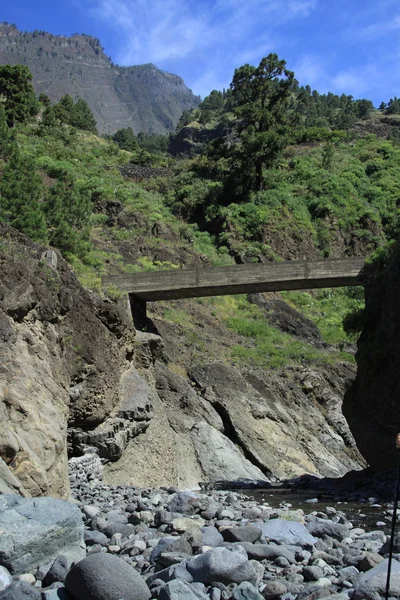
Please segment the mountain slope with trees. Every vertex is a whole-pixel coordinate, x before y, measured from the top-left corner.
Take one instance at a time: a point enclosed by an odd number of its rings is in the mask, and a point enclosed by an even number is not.
[[[4,222],[0,261],[6,272],[19,236],[11,227],[59,250],[88,292],[99,319],[117,341],[125,329],[112,312],[127,305],[119,289],[101,284],[101,275],[262,261],[331,256],[366,256],[395,236],[400,192],[400,150],[395,136],[387,140],[368,133],[368,127],[389,117],[375,110],[368,101],[318,94],[299,88],[290,69],[275,55],[269,55],[258,66],[238,68],[229,91],[211,93],[197,109],[183,115],[179,127],[214,133],[196,151],[176,158],[166,152],[166,137],[137,134],[128,127],[102,138],[94,132],[90,109],[82,100],[65,95],[55,105],[43,94],[34,99],[26,67],[0,67],[5,103],[0,115],[0,220]],[[204,439],[226,449],[225,464],[234,464],[241,454],[270,479],[297,476],[303,472],[335,476],[364,465],[341,411],[342,396],[354,376],[354,333],[359,328],[363,305],[363,290],[346,289],[201,299],[159,303],[149,307],[153,331],[137,331],[134,347],[125,349],[126,368],[136,368],[151,390],[140,379],[148,417],[140,427],[125,417],[137,412],[114,403],[96,421],[97,401],[87,406],[85,392],[99,375],[107,380],[107,363],[93,365],[85,340],[62,330],[63,316],[44,313],[40,331],[58,330],[48,341],[49,352],[55,343],[70,364],[69,441],[70,453],[79,454],[84,444],[97,444],[108,461],[107,476],[113,482],[127,481],[134,458],[136,483],[194,485],[200,477],[209,478],[221,468],[204,453]],[[24,291],[23,310],[12,310],[13,295],[5,306],[4,332],[18,330],[21,321],[27,329],[18,343],[26,345],[31,326],[39,313]],[[34,247],[33,268],[62,305],[69,299],[56,273],[46,267]],[[13,107],[13,75],[25,78],[21,101],[31,108],[17,112],[14,121],[6,118]],[[24,270],[13,265],[17,279]],[[230,403],[226,402],[228,380]]]

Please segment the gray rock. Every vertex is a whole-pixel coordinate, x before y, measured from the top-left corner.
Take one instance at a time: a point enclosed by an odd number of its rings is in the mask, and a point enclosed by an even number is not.
[[[190,584],[178,579],[168,582],[161,590],[159,596],[158,595],[159,600],[209,600],[207,594],[197,588],[195,584]]]
[[[263,595],[266,600],[273,600],[281,596],[287,592],[287,586],[283,583],[279,581],[274,580],[266,582],[265,586],[263,590]]]
[[[0,593],[0,600],[41,600],[42,596],[40,591],[32,586],[24,582],[18,581],[14,581],[13,583]]]
[[[252,525],[248,525],[248,526],[228,528],[222,531],[222,535],[225,541],[234,542],[248,542],[253,543],[259,540],[262,534],[261,530],[257,527]]]
[[[65,586],[69,594],[78,599],[93,600],[127,600],[149,600],[151,594],[145,582],[135,570],[123,560],[109,554],[97,553],[88,556],[73,567],[69,572],[65,581]]]
[[[233,590],[232,597],[235,600],[264,600],[262,595],[258,591],[251,583],[246,581],[241,583]]]
[[[69,595],[64,587],[57,587],[59,588],[44,590],[42,592],[42,600],[71,600],[71,596]]]
[[[203,421],[194,425],[190,432],[193,443],[201,468],[210,480],[218,480],[233,481],[243,479],[247,479],[261,481],[266,481],[266,477],[259,468],[255,466],[247,459],[242,454],[231,440],[214,427]]]
[[[203,536],[202,545],[212,547],[216,547],[223,543],[224,539],[223,537],[215,527],[202,527],[200,531],[201,531]]]
[[[12,583],[12,577],[8,570],[4,567],[0,565],[0,592],[2,591]]]
[[[43,580],[43,586],[47,587],[56,582],[64,582],[70,566],[68,559],[65,556],[61,555],[56,558]]]
[[[341,540],[349,536],[350,529],[344,525],[343,525],[326,520],[322,521],[315,521],[307,523],[307,528],[311,535],[318,537],[328,536],[336,539]]]
[[[303,576],[305,581],[309,582],[310,581],[316,581],[324,576],[324,572],[322,568],[318,566],[307,566],[303,568],[302,573]]]
[[[384,558],[379,554],[375,553],[367,552],[360,562],[358,566],[360,571],[365,572],[370,570],[382,562],[383,562]]]
[[[190,558],[190,554],[185,554],[181,552],[161,552],[157,559],[156,566],[156,570],[161,570],[165,568],[169,567],[175,564],[180,564],[181,562]]]
[[[86,519],[91,519],[95,517],[100,511],[100,508],[96,506],[90,505],[86,505],[82,507],[82,510],[85,515],[88,518]]]
[[[194,581],[196,581],[209,584],[216,581],[227,584],[232,583],[240,583],[244,581],[254,582],[256,578],[256,573],[253,567],[245,556],[239,552],[231,551],[226,548],[214,548],[214,549],[194,557],[187,562],[186,568],[193,577]]]
[[[287,559],[290,564],[294,564],[296,562],[294,553],[287,549],[284,545],[270,544],[252,544],[245,542],[240,544],[246,551],[250,559],[260,560],[264,560],[264,559],[272,561],[279,557],[283,557]]]
[[[152,551],[149,559],[151,564],[155,564],[156,561],[158,557],[162,552],[166,552],[167,550],[177,539],[176,537],[165,537],[167,538],[162,538],[159,540],[157,545]]]
[[[124,537],[128,537],[130,535],[135,533],[135,526],[129,523],[127,524],[120,522],[116,521],[107,524],[107,526],[103,528],[103,533],[110,538],[114,535],[118,533],[122,534]]]
[[[146,582],[151,587],[156,580],[160,580],[164,582],[168,582],[175,579],[179,579],[188,583],[193,583],[193,577],[189,572],[186,567],[187,561],[184,561],[179,564],[169,567],[155,573],[154,573],[147,577]]]
[[[386,573],[379,573],[370,579],[361,582],[356,588],[351,597],[354,600],[380,600],[385,596],[386,582]],[[400,572],[392,573],[389,591],[389,597],[394,598],[400,598]]]
[[[179,492],[174,495],[168,504],[168,511],[178,513],[189,515],[195,514],[199,509],[201,502],[201,497],[197,494],[193,492],[186,491],[184,492]]]
[[[92,546],[96,544],[100,544],[102,546],[107,546],[109,541],[109,540],[105,534],[97,530],[85,530],[84,535],[84,540],[86,545],[88,546]]]
[[[381,563],[364,573],[360,573],[358,581],[360,582],[364,582],[368,581],[372,579],[376,576],[382,574],[386,574],[388,567],[388,559],[384,559]],[[396,560],[392,561],[391,571],[392,575],[395,574],[400,574],[400,562]]]
[[[394,534],[393,547],[393,552],[396,553],[400,553],[400,533],[398,532]],[[389,538],[383,545],[379,552],[382,556],[389,553],[390,540]]]
[[[75,504],[49,497],[27,499],[11,495],[2,495],[0,499],[0,529],[3,533],[0,537],[0,562],[13,574],[28,572],[35,569],[39,563],[53,561],[58,555],[63,554],[73,561],[79,560],[85,556],[85,546],[83,540],[83,526],[81,512]]]
[[[305,526],[298,522],[292,521],[288,521],[281,519],[272,519],[266,522],[256,522],[255,526],[261,530],[264,537],[279,542],[286,544],[290,544],[304,546],[309,546],[315,544],[317,540],[312,536]]]

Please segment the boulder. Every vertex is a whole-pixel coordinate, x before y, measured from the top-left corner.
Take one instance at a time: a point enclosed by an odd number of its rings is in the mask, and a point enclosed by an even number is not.
[[[312,521],[307,524],[307,528],[311,535],[318,537],[328,536],[338,540],[341,540],[349,536],[350,530],[347,526],[332,522],[328,520],[321,521]]]
[[[214,527],[210,526],[211,527],[205,527],[201,528],[202,535],[203,537],[202,541],[202,545],[212,547],[217,547],[223,543],[224,539],[220,532]]]
[[[57,582],[64,582],[70,566],[68,559],[63,555],[59,555],[55,560],[48,571],[43,580],[43,586],[46,587],[51,585]]]
[[[230,527],[225,529],[221,532],[223,537],[225,541],[232,542],[248,542],[253,543],[259,540],[262,534],[261,529],[252,525],[247,526],[239,527]]]
[[[41,563],[49,562],[55,559],[58,555],[63,554],[71,561],[77,561],[85,556],[85,547],[83,539],[83,524],[80,510],[75,504],[53,498],[41,498],[29,499],[11,495],[2,495],[0,499],[0,561],[13,575],[32,571]]]
[[[41,600],[42,596],[40,591],[29,584],[19,581],[14,581],[11,585],[7,587],[4,591],[0,592],[0,600]]]
[[[263,600],[263,596],[259,593],[256,587],[247,581],[246,581],[239,584],[233,591],[232,596],[233,600]]]
[[[65,586],[68,592],[73,598],[89,600],[129,600],[149,600],[151,594],[145,582],[135,570],[122,559],[105,553],[96,553],[88,556],[73,567],[69,572],[65,581]]]
[[[167,583],[161,590],[159,596],[158,595],[159,600],[209,600],[207,594],[197,588],[196,584],[190,584],[178,579],[176,579]]]
[[[272,519],[266,522],[256,522],[255,526],[261,530],[264,537],[284,544],[306,546],[314,545],[317,541],[310,533],[304,525],[298,522],[279,519]]]
[[[187,562],[186,568],[193,577],[194,581],[209,584],[216,581],[226,584],[235,583],[240,583],[244,581],[254,582],[256,578],[256,572],[244,554],[235,551],[231,551],[226,548],[215,548],[200,555],[194,557]]]
[[[285,545],[269,544],[251,544],[247,542],[243,542],[239,545],[245,549],[250,559],[260,560],[268,560],[272,561],[279,557],[284,557],[290,564],[294,564],[296,562],[294,553],[288,549]]]
[[[388,559],[384,559],[381,563],[369,570],[359,575],[355,586],[355,590],[352,596],[352,600],[380,600],[384,595],[385,590],[388,565]],[[393,560],[391,570],[390,597],[400,598],[400,562]]]

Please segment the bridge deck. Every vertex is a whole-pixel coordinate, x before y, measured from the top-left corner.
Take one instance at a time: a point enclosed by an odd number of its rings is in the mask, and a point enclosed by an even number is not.
[[[363,285],[362,277],[360,273],[365,262],[365,258],[347,258],[343,259],[325,259],[309,261],[290,261],[278,263],[247,264],[222,267],[202,267],[194,269],[180,269],[102,277],[103,285],[111,284],[145,302],[174,299],[276,291]]]

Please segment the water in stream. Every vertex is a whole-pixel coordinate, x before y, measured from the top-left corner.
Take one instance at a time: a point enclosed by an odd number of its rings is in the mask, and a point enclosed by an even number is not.
[[[306,515],[314,511],[320,512],[324,512],[327,506],[333,507],[338,511],[342,511],[355,527],[359,527],[369,531],[381,529],[386,534],[390,533],[392,517],[392,504],[384,503],[380,504],[376,504],[365,502],[336,502],[331,499],[319,499],[313,503],[308,501],[312,499],[318,499],[310,491],[286,489],[273,490],[269,489],[265,490],[247,490],[242,491],[245,495],[261,504],[266,503],[273,508],[279,508],[286,507],[290,510],[302,509]],[[399,509],[398,516],[398,529],[400,530]],[[377,523],[385,523],[385,525],[377,525]]]

